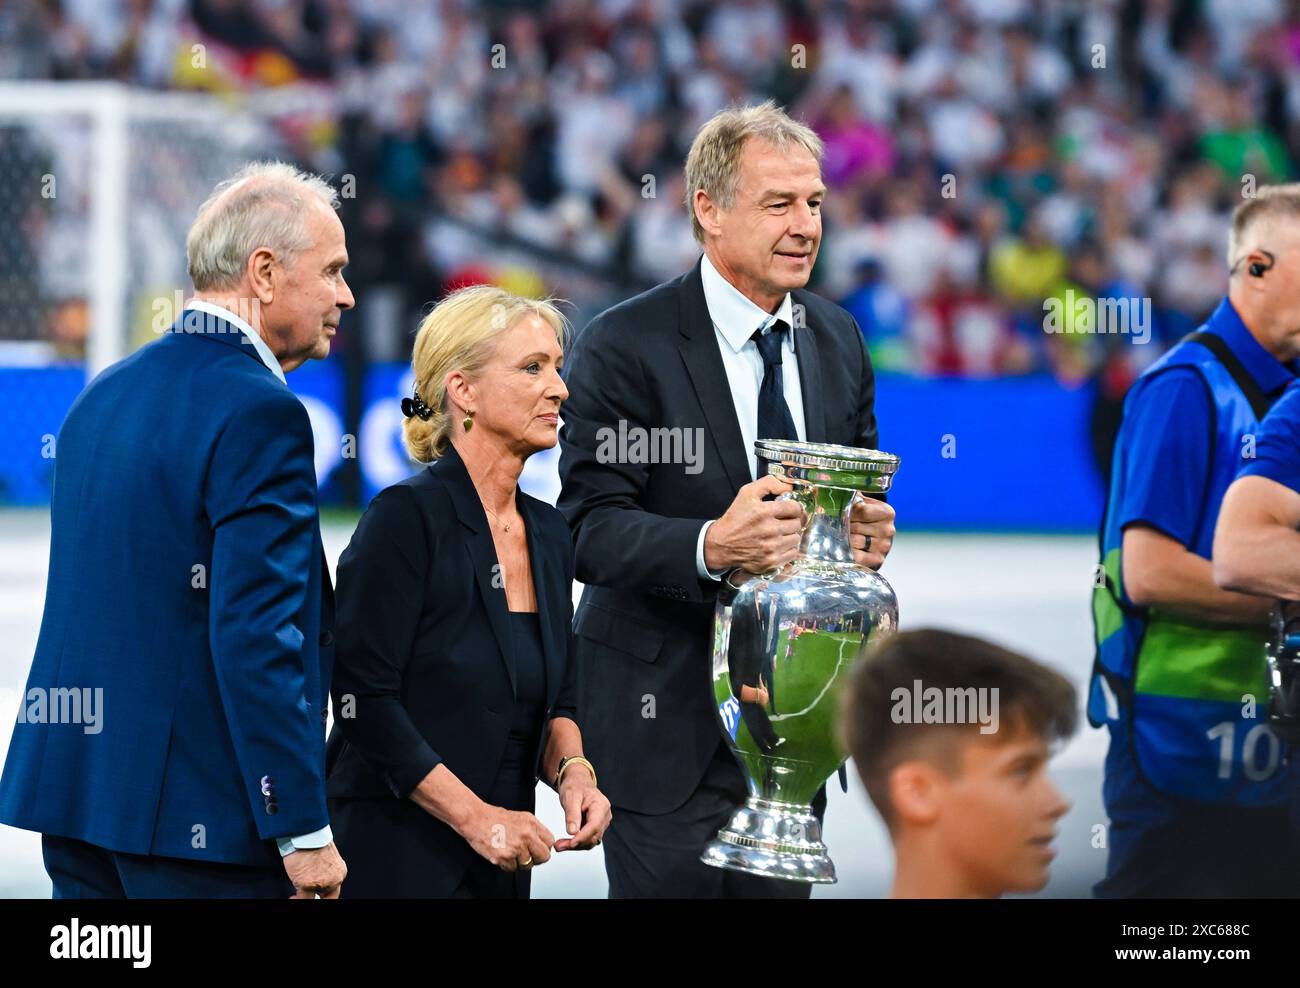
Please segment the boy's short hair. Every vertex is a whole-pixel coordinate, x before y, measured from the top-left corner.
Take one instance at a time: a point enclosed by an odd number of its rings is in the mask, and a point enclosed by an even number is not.
[[[894,634],[873,648],[855,669],[845,693],[840,722],[841,741],[855,763],[866,790],[888,826],[893,827],[894,813],[889,797],[888,775],[901,763],[919,758],[931,761],[950,774],[959,768],[959,742],[982,737],[980,722],[915,723],[913,717],[899,716],[900,696],[910,698],[919,684],[923,692],[937,687],[943,695],[972,696],[983,690],[996,690],[998,717],[997,733],[1005,737],[1027,730],[1051,743],[1071,736],[1079,723],[1075,689],[1063,675],[1019,653],[972,636],[934,629],[921,629]]]

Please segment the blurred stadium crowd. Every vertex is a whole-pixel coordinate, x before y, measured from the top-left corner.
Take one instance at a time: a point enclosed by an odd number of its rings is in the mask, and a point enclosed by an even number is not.
[[[215,90],[270,121],[289,158],[356,185],[343,207],[352,261],[348,274],[359,299],[382,301],[399,350],[424,306],[448,287],[489,279],[523,292],[552,292],[576,302],[578,324],[606,304],[686,270],[698,254],[681,200],[684,152],[702,121],[727,103],[774,98],[816,128],[826,143],[825,235],[813,286],[854,313],[881,368],[927,375],[993,376],[1049,372],[1066,385],[1100,377],[1104,392],[1120,395],[1133,375],[1206,315],[1226,289],[1226,218],[1247,184],[1286,180],[1300,151],[1300,3],[1281,0],[794,0],[560,0],[546,4],[425,0],[9,0],[0,4],[0,79],[114,79],[147,88]],[[1153,341],[1146,347],[1117,336],[1044,333],[1044,299],[1074,297],[1151,300]],[[42,243],[42,203],[34,197],[21,225],[29,241],[0,249],[10,280],[22,256],[60,256]]]

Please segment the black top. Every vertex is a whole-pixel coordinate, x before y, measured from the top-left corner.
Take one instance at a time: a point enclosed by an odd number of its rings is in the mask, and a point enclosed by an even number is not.
[[[510,611],[516,677],[516,691],[513,720],[510,733],[513,738],[526,740],[532,744],[536,743],[544,723],[546,692],[546,671],[541,639],[540,621],[537,613],[529,611]]]

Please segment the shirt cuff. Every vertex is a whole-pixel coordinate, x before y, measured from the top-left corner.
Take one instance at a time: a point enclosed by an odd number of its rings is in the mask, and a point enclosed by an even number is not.
[[[333,841],[331,828],[327,826],[309,834],[299,836],[276,838],[281,856],[285,857],[297,850],[316,849],[327,846]]]
[[[705,562],[704,549],[706,534],[709,528],[715,522],[711,520],[702,525],[697,541],[696,565],[699,578],[708,580],[720,581],[727,571],[723,570],[715,572],[708,569]]]

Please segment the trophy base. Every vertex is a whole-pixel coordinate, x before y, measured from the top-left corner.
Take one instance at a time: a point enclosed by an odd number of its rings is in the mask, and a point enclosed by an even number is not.
[[[837,881],[834,866],[821,839],[821,825],[809,806],[772,802],[751,796],[733,814],[729,822],[705,848],[701,856],[702,862],[710,866],[728,868],[756,875],[812,884],[832,884]]]

